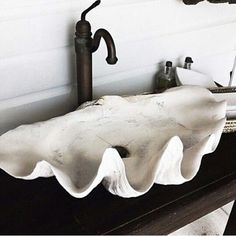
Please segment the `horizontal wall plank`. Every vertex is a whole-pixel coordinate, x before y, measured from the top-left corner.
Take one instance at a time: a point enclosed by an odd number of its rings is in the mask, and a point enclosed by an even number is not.
[[[64,48],[57,50],[53,50],[42,53],[30,54],[30,56],[23,56],[15,57],[8,59],[2,60],[0,64],[0,78],[1,82],[0,91],[0,100],[3,100],[11,98],[18,97],[24,95],[65,85],[75,83],[75,71],[74,64],[75,58],[73,57],[73,53],[72,48]]]
[[[0,13],[0,22],[7,21],[32,18],[37,17],[48,15],[53,15],[68,12],[81,12],[94,2],[94,0],[48,0],[50,1],[44,0],[30,1],[18,0],[8,1],[2,0],[3,3],[0,2],[1,6]],[[142,0],[119,0],[113,1],[107,0],[103,0],[101,6],[98,7],[101,8],[113,6],[115,7],[125,5],[135,5],[144,1]],[[147,3],[155,1],[156,0],[146,0],[146,4]]]
[[[94,81],[94,97],[97,98],[104,95],[109,94],[125,95],[126,94],[135,94],[150,91],[152,83],[153,75],[155,76],[156,66],[150,66],[145,68],[137,69],[121,73],[114,74],[113,76],[108,76],[100,78]],[[49,99],[56,96],[63,96],[66,94],[71,94],[71,92],[73,97],[77,96],[76,95],[76,85],[72,84],[70,85],[66,85],[32,93],[28,94],[7,99],[0,101],[0,110],[1,112],[5,110],[10,108],[14,109],[19,106],[23,106],[28,104],[37,102],[43,100]],[[134,86],[126,86],[125,92],[121,89],[122,83],[127,84],[127,81]],[[118,86],[114,86],[117,82]]]
[[[148,66],[127,71],[101,77],[95,78],[94,81],[94,98],[98,98],[104,95],[134,95],[152,91],[155,83],[155,79],[157,71],[157,69],[161,67],[161,64],[155,64],[157,65]]]
[[[219,25],[236,22],[236,5],[222,4],[211,4],[206,1],[200,4],[193,6],[184,5],[182,0],[167,0],[163,1],[159,0],[159,1],[148,2],[144,1],[141,3],[135,5],[105,8],[98,8],[95,13],[89,16],[94,25],[94,28],[99,27],[105,27],[111,30],[118,40],[125,41],[129,41],[149,38],[149,37],[166,35],[167,34],[184,33],[188,31],[192,31]],[[116,14],[119,15],[119,24],[117,24]],[[116,13],[114,14],[114,8]]]
[[[77,6],[85,7],[93,3],[95,1],[93,0],[39,0],[35,1],[29,0],[12,0],[4,1],[6,0],[1,0],[0,2],[1,4],[1,8],[8,9],[18,9],[22,10],[22,8],[38,8],[47,5],[47,6],[51,6],[57,4],[69,3],[70,5],[74,3],[78,4]],[[107,6],[111,5],[130,4],[141,2],[144,0],[119,0],[113,1],[107,0],[103,0],[102,3],[103,5]],[[145,0],[148,1],[157,1],[155,0]]]

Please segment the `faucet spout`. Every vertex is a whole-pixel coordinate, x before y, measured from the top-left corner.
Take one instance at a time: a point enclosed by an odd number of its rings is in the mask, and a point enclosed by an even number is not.
[[[104,29],[98,29],[94,35],[92,50],[92,52],[95,52],[98,48],[100,44],[101,39],[102,37],[105,41],[107,48],[108,52],[108,56],[107,56],[106,60],[108,64],[116,64],[118,60],[118,58],[116,56],[116,50],[114,42],[112,37],[108,31]]]

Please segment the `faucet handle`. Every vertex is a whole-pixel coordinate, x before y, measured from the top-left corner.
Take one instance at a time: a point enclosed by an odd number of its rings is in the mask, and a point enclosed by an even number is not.
[[[86,19],[86,14],[97,6],[101,3],[101,0],[98,0],[96,1],[88,8],[82,12],[81,16],[81,20],[85,21]]]

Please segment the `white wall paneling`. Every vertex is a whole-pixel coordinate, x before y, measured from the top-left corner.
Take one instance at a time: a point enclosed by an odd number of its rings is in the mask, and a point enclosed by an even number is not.
[[[134,4],[124,4],[112,6],[101,6],[89,14],[88,17],[92,24],[94,30],[100,27],[109,29],[117,42],[122,41],[134,41],[162,35],[179,33],[228,24],[235,22],[236,18],[235,14],[236,6],[226,4],[218,5],[205,3],[195,6],[186,6],[176,0],[158,0],[154,1],[145,1]],[[12,56],[56,48],[68,46],[73,43],[74,27],[75,22],[79,19],[82,7],[80,5],[87,5],[82,1],[68,1],[65,3],[70,6],[70,10],[62,8],[59,12],[56,10],[58,6],[54,3],[51,7],[51,12],[44,14],[42,8],[48,9],[48,3],[40,7],[36,3],[34,8],[41,14],[37,15],[29,15],[24,11],[24,7],[20,8],[22,12],[22,17],[17,17],[12,13],[12,9],[4,10],[0,13],[0,33],[1,37],[0,52],[0,58]],[[1,19],[2,15],[9,15],[10,13],[14,15],[8,19]],[[73,2],[77,2],[77,6],[73,6]],[[84,3],[79,5],[80,2]]]
[[[92,25],[93,32],[100,27],[106,28],[113,35],[117,48],[118,64],[113,66],[107,65],[105,61],[106,51],[104,42],[94,56],[94,96],[98,97],[104,94],[131,94],[140,93],[151,89],[155,75],[165,60],[172,60],[175,65],[181,65],[185,56],[192,56],[194,60],[194,69],[212,76],[216,81],[227,84],[234,57],[236,53],[236,5],[222,4],[210,4],[205,1],[195,6],[185,6],[181,0],[103,0],[102,5],[89,14],[88,18]],[[76,21],[79,20],[80,14],[94,0],[0,0],[0,78],[1,82],[0,91],[0,133],[23,123],[27,123],[43,119],[67,112],[74,106],[75,98],[75,57],[73,48],[74,28]]]
[[[108,77],[114,77],[119,80],[123,80],[126,72],[130,79],[130,71],[144,67],[153,66],[167,59],[176,61],[176,64],[181,64],[185,55],[191,55],[196,61],[195,65],[199,71],[203,70],[211,65],[212,69],[210,73],[214,74],[215,80],[220,80],[223,73],[227,74],[233,62],[233,53],[235,46],[235,39],[231,37],[232,31],[236,36],[236,23],[227,25],[214,27],[213,28],[151,38],[144,40],[117,43],[117,55],[119,59],[118,64],[111,66],[105,62],[106,54],[106,50],[104,42],[94,56],[94,70],[95,80],[103,78],[110,83]],[[0,60],[0,76],[1,80],[0,95],[1,100],[10,98],[61,86],[75,83],[75,60],[73,47],[64,47],[47,51],[12,57],[5,58]],[[221,60],[222,68],[215,66],[212,61],[223,59],[222,54],[228,55],[226,52],[230,53],[230,60]],[[127,86],[132,90],[132,86],[127,77]],[[122,72],[124,76],[120,78],[115,74],[118,74]],[[204,34],[204,40],[200,40]],[[201,47],[196,46],[201,44]],[[152,78],[150,76],[150,83]]]

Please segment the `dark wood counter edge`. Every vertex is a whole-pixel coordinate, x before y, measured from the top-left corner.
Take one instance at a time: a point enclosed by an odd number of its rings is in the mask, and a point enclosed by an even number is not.
[[[182,227],[228,203],[236,199],[236,173],[231,174],[207,186],[205,186],[201,189],[186,195],[160,208],[155,209],[145,214],[110,231],[103,233],[106,234],[152,234],[165,235],[170,233]]]

